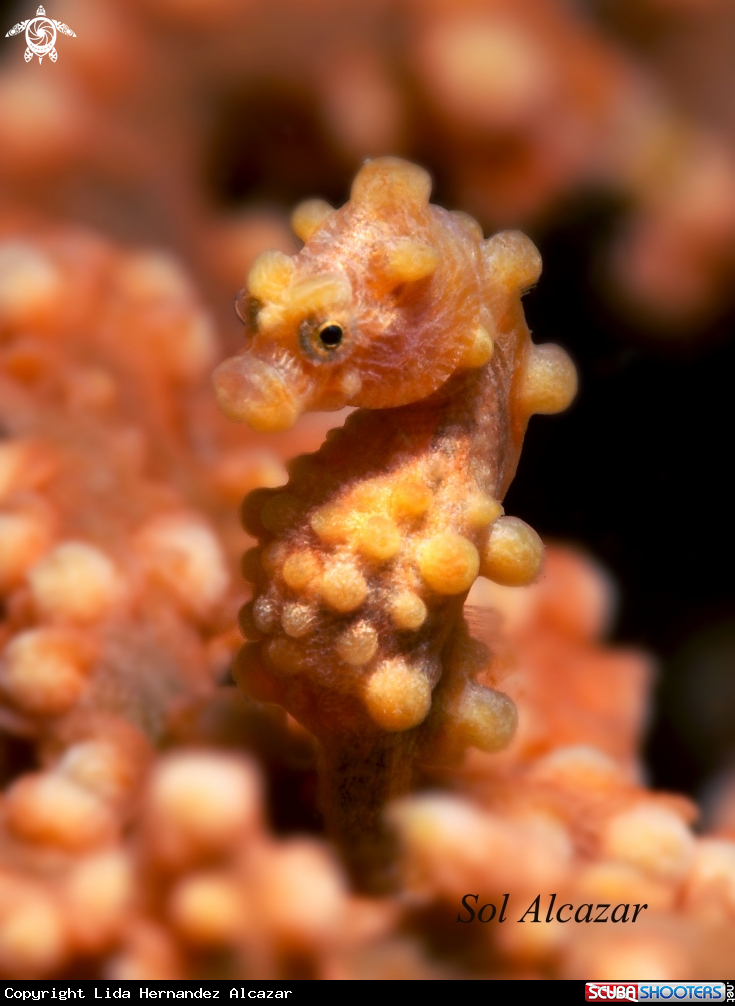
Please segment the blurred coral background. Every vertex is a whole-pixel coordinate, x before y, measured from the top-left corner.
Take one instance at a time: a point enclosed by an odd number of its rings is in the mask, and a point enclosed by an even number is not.
[[[713,979],[732,961],[735,906],[735,557],[730,480],[735,308],[735,11],[727,0],[191,0],[49,0],[47,13],[77,33],[57,39],[58,61],[24,61],[25,39],[4,33],[35,14],[35,0],[1,5],[0,60],[0,721],[0,974],[9,977],[356,979],[570,978]],[[316,446],[341,416],[307,416],[292,433],[265,438],[229,424],[214,409],[208,374],[241,338],[232,303],[256,254],[268,247],[296,250],[287,214],[305,196],[343,203],[362,160],[392,153],[423,163],[435,179],[433,201],[472,213],[486,231],[521,227],[542,250],[544,276],[524,303],[532,332],[566,346],[580,369],[580,396],[567,414],[533,420],[506,506],[551,543],[545,577],[528,591],[477,584],[470,599],[495,656],[490,672],[520,707],[520,730],[510,750],[494,756],[477,753],[387,810],[402,848],[400,891],[380,900],[352,893],[320,826],[311,738],[281,711],[236,693],[227,670],[239,640],[235,614],[247,596],[237,563],[251,541],[237,526],[237,503],[249,489],[285,482],[284,460]],[[495,902],[508,890],[517,906],[553,889],[572,899],[649,903],[647,919],[590,936],[585,926],[457,926],[461,895],[478,890]]]

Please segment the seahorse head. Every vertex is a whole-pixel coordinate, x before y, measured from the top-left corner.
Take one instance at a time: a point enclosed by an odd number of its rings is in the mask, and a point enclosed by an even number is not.
[[[278,251],[263,252],[253,264],[236,307],[246,327],[245,350],[221,364],[213,375],[218,401],[225,414],[263,432],[288,429],[305,410],[336,410],[346,405],[383,409],[416,401],[438,389],[460,367],[485,363],[493,351],[485,309],[482,305],[481,229],[469,218],[429,204],[431,181],[424,169],[392,157],[368,161],[356,176],[348,204],[337,210],[316,199],[300,205],[293,216],[294,229],[305,245],[293,257]]]

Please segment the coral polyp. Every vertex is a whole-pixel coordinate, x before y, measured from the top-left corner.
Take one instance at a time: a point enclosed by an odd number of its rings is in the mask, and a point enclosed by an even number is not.
[[[254,262],[237,308],[247,327],[247,347],[214,372],[218,400],[226,414],[262,431],[288,428],[303,411],[359,407],[316,453],[294,459],[284,488],[251,492],[243,504],[244,527],[260,542],[243,564],[255,595],[240,617],[247,644],[236,661],[235,678],[251,695],[280,703],[322,742],[324,810],[333,831],[359,860],[361,847],[375,851],[374,833],[383,801],[406,787],[421,747],[456,753],[471,745],[493,752],[513,735],[516,713],[510,698],[474,680],[486,661],[482,647],[470,639],[462,611],[466,595],[479,574],[506,585],[529,585],[539,573],[544,551],[537,534],[520,519],[504,516],[502,499],[513,476],[528,418],[535,412],[555,413],[567,407],[577,389],[574,366],[560,347],[531,343],[520,298],[537,281],[542,263],[533,243],[516,231],[485,239],[474,219],[430,204],[430,178],[423,169],[391,157],[367,162],[356,176],[349,202],[338,211],[313,200],[295,210],[293,227],[306,244],[294,257],[267,251]]]

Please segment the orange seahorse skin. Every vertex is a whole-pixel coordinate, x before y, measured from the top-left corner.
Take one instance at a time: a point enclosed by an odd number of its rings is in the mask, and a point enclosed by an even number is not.
[[[519,519],[504,516],[500,502],[514,473],[529,415],[565,409],[576,392],[575,368],[559,346],[531,344],[520,297],[539,278],[540,256],[528,238],[514,231],[485,239],[474,219],[430,204],[430,178],[423,169],[395,158],[369,160],[355,178],[349,202],[338,211],[315,199],[297,208],[292,222],[305,247],[295,256],[266,251],[255,261],[237,305],[248,331],[245,351],[221,364],[213,377],[220,406],[228,416],[265,432],[289,428],[303,411],[360,407],[318,452],[292,460],[286,487],[252,492],[243,502],[243,523],[261,544],[244,556],[244,575],[253,583],[254,598],[241,614],[241,628],[249,640],[234,668],[237,681],[254,696],[281,703],[321,740],[333,797],[352,821],[332,826],[345,838],[359,826],[358,791],[372,789],[373,818],[383,798],[406,786],[411,762],[421,747],[433,759],[451,757],[469,745],[496,751],[512,737],[517,714],[510,698],[473,680],[487,658],[482,646],[469,638],[461,608],[478,573],[509,586],[531,583],[539,573],[544,551],[537,534]]]

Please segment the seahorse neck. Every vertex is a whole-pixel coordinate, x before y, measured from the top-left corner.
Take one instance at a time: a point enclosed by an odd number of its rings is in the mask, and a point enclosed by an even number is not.
[[[347,428],[353,450],[358,451],[361,444],[379,443],[383,446],[377,463],[382,466],[398,455],[406,459],[434,456],[446,459],[465,476],[471,473],[481,491],[496,498],[504,492],[515,468],[517,453],[512,441],[506,398],[507,391],[497,367],[490,366],[457,374],[436,392],[420,401],[396,408],[370,411],[362,410],[353,417]]]

